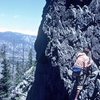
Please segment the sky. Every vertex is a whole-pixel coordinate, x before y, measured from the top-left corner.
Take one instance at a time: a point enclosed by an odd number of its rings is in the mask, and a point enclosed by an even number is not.
[[[39,26],[42,18],[41,16],[42,16],[43,7],[45,6],[45,0],[0,0],[0,32],[10,31],[14,32],[18,32],[26,34],[35,35],[37,35]]]

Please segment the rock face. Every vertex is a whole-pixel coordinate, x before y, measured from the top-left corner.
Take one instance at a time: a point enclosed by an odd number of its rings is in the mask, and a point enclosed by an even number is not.
[[[74,63],[75,59],[75,56],[77,53],[82,51],[84,47],[88,47],[92,50],[90,55],[94,62],[90,69],[85,82],[84,81],[84,85],[83,89],[79,95],[79,96],[78,100],[100,100],[100,16],[100,1],[98,0],[50,0],[46,0],[46,4],[44,8],[42,19],[37,39],[35,43],[35,48],[37,55],[37,66],[35,76],[35,80],[28,94],[27,99],[28,100],[74,100],[72,99],[74,98],[70,99],[71,95],[73,92],[73,86],[74,86],[72,82],[72,67]]]

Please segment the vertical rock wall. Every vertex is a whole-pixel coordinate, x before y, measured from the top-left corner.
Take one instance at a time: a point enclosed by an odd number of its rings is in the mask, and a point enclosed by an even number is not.
[[[91,50],[91,58],[93,59],[94,63],[91,67],[89,71],[89,75],[87,75],[86,81],[85,81],[83,89],[80,94],[79,96],[79,100],[100,100],[100,1],[98,0],[83,0],[83,2],[80,1],[82,0],[46,0],[46,4],[44,8],[42,18],[43,16],[39,30],[37,39],[35,43],[35,48],[37,55],[37,65],[34,84],[33,85],[28,94],[27,99],[28,100],[70,100],[70,96],[72,92],[73,88],[73,84],[71,80],[72,72],[71,70],[75,60],[75,56],[77,52],[81,52],[82,51],[84,47],[89,47]]]

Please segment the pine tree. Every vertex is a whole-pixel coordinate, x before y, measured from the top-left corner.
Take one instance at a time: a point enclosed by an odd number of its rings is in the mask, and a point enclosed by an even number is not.
[[[17,86],[19,82],[20,83],[22,80],[22,73],[21,66],[19,61],[17,61],[16,70],[16,84]]]
[[[0,89],[0,93],[3,95],[7,96],[8,94],[10,84],[9,81],[10,76],[9,69],[9,61],[7,60],[6,53],[6,45],[3,44],[1,51],[2,60],[1,64],[2,70],[2,76],[3,76],[0,81],[0,84],[2,88]]]
[[[29,68],[32,67],[33,63],[33,59],[32,55],[33,53],[32,52],[32,48],[30,48],[28,58],[28,66]]]
[[[34,63],[33,58],[33,49],[31,47],[29,50],[27,63],[26,71],[33,66]]]

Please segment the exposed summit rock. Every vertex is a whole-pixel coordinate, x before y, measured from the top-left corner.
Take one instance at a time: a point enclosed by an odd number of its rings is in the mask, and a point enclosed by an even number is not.
[[[100,1],[98,0],[46,0],[46,5],[44,8],[43,14],[43,18],[41,22],[37,39],[35,43],[35,49],[37,53],[37,66],[35,76],[35,80],[28,94],[27,99],[28,100],[74,100],[69,98],[72,95],[74,87],[74,83],[72,83],[72,78],[71,80],[72,72],[72,67],[74,63],[75,59],[75,54],[78,52],[82,51],[84,47],[89,47],[91,50],[91,58],[93,59],[94,63],[89,70],[83,89],[80,94],[78,99],[81,100],[100,100],[100,16],[99,18],[100,12]]]

